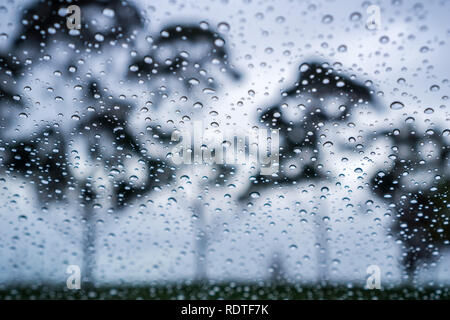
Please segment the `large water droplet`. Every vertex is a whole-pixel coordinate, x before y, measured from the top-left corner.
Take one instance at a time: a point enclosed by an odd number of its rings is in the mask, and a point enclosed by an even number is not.
[[[392,103],[391,102],[390,108],[393,110],[399,110],[404,108],[404,104],[402,102],[396,101]]]

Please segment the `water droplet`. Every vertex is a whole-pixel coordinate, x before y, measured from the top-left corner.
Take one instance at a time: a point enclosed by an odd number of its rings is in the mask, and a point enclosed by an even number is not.
[[[360,21],[362,17],[362,14],[359,12],[353,12],[350,16],[350,21],[355,21],[353,22]]]
[[[415,118],[413,117],[408,117],[405,119],[405,123],[409,123],[407,124],[414,123],[415,122]]]
[[[390,40],[388,36],[382,36],[381,38],[380,36],[379,42],[382,44],[387,44],[389,41]]]
[[[97,33],[96,35],[95,33],[95,40],[99,42],[103,42],[104,41],[104,37],[101,33]]]
[[[334,19],[332,15],[328,14],[324,16],[323,15],[322,22],[322,23],[327,24],[328,24],[332,23]]]
[[[230,29],[230,25],[228,23],[224,22],[220,22],[218,25],[218,29],[219,31],[224,33],[229,31]]]
[[[390,108],[393,110],[399,110],[404,108],[404,104],[402,102],[396,101],[392,103],[391,102]]]
[[[440,90],[440,87],[437,85],[433,85],[430,87],[430,91],[432,92],[436,92]]]
[[[347,50],[347,46],[345,45],[340,45],[338,48],[338,52],[346,52]]]
[[[203,108],[203,104],[199,102],[195,102],[193,105],[193,106],[195,109],[199,109]]]
[[[113,18],[115,16],[115,12],[114,10],[109,8],[106,8],[102,11],[103,15],[104,15],[108,17]]]
[[[259,198],[260,197],[260,193],[256,192],[252,192],[251,194],[250,192],[250,197],[254,199]]]

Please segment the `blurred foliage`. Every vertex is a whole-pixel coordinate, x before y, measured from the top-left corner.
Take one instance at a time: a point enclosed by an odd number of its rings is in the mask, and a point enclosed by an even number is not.
[[[391,207],[395,215],[394,222],[391,229],[395,237],[402,242],[404,268],[410,280],[414,278],[416,271],[421,264],[436,261],[440,255],[440,249],[447,249],[450,242],[450,209],[449,196],[450,178],[447,174],[448,158],[450,147],[442,137],[430,131],[426,133],[419,133],[411,126],[403,126],[396,133],[390,132],[380,132],[376,137],[385,137],[392,141],[392,148],[393,152],[388,158],[392,160],[389,169],[380,168],[371,179],[371,184],[375,193]],[[432,149],[427,152],[427,147]],[[425,176],[429,179],[420,178]]]
[[[250,194],[260,189],[278,187],[282,185],[293,185],[302,182],[327,179],[325,172],[328,168],[323,168],[322,159],[323,146],[320,137],[323,127],[329,124],[340,122],[348,122],[352,117],[354,109],[360,105],[370,104],[373,108],[377,106],[374,96],[367,87],[345,75],[341,70],[332,66],[328,62],[308,61],[300,65],[298,78],[294,85],[281,93],[282,99],[266,109],[260,117],[259,122],[267,128],[279,129],[280,141],[280,151],[279,172],[270,176],[258,174],[251,179],[252,183],[248,190],[242,194],[240,200],[247,200]],[[288,107],[292,109],[294,105],[298,105],[298,113],[295,120],[291,120],[284,117],[284,113],[288,111]],[[338,104],[333,108],[327,107],[327,98]],[[289,162],[293,161],[295,167],[292,174]],[[330,113],[328,109],[337,109],[338,113]]]
[[[256,300],[274,300],[278,299],[309,300],[323,299],[336,300],[380,300],[384,299],[413,300],[421,299],[426,300],[450,300],[450,289],[446,287],[439,288],[431,287],[414,288],[410,287],[399,287],[377,290],[369,290],[356,286],[337,285],[324,287],[316,284],[296,284],[270,285],[263,283],[218,283],[209,284],[192,284],[178,283],[162,285],[155,283],[152,287],[139,285],[133,286],[105,286],[84,290],[72,291],[58,287],[50,286],[16,287],[12,289],[6,288],[0,288],[0,299],[38,299],[101,300],[105,299],[120,300],[128,299],[177,300],[184,299],[195,300],[200,299],[205,300],[209,299]]]

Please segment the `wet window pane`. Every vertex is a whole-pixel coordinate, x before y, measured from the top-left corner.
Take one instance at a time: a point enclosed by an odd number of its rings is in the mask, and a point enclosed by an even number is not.
[[[267,299],[329,298],[440,299],[449,297],[450,178],[449,77],[449,1],[288,1],[225,0],[207,1],[21,1],[0,2],[0,265],[0,298],[5,299],[90,298]]]

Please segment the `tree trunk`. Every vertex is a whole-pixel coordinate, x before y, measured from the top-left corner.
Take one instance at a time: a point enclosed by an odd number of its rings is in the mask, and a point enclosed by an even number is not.
[[[95,238],[96,240],[95,219],[94,212],[91,203],[86,203],[84,209],[84,214],[83,237],[82,245],[83,255],[83,265],[81,271],[82,279],[84,284],[90,286],[94,284],[93,273],[95,266]]]
[[[207,249],[208,245],[205,227],[205,218],[202,205],[199,200],[195,200],[193,205],[194,213],[197,217],[195,224],[195,280],[201,282],[205,281],[207,278],[207,265],[206,267],[207,259]]]
[[[317,261],[318,283],[326,284],[329,277],[328,273],[329,271],[328,269],[329,251],[326,232],[327,227],[327,223],[323,219],[326,215],[327,208],[325,203],[323,202],[319,207],[316,217],[316,229],[317,257]]]

